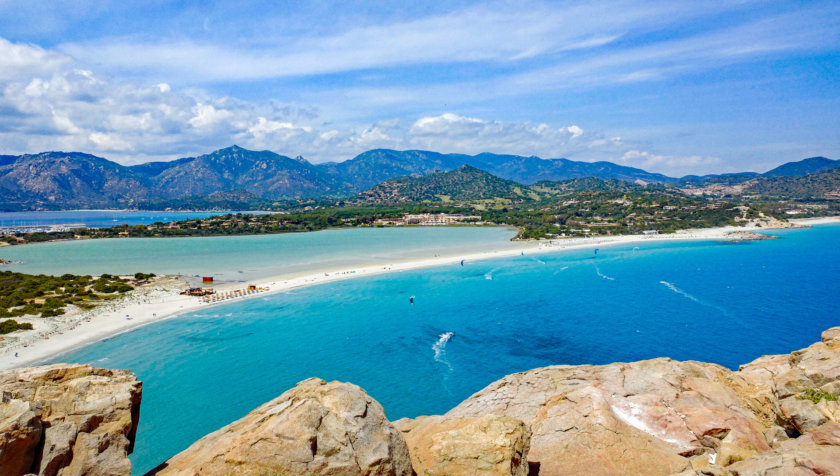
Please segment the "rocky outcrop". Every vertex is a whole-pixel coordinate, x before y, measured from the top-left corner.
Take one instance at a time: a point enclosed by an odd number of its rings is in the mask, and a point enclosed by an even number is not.
[[[485,388],[446,414],[453,419],[495,414],[519,419],[529,426],[532,434],[528,462],[539,466],[541,474],[585,475],[638,474],[764,474],[760,468],[806,467],[802,456],[814,452],[813,466],[817,474],[828,463],[838,450],[834,424],[840,420],[840,410],[837,399],[840,388],[840,327],[823,332],[822,341],[790,355],[762,357],[734,372],[713,364],[658,359],[601,366],[553,366],[508,376]]]
[[[700,476],[805,475],[840,474],[840,327],[824,331],[821,341],[791,354],[761,357],[734,372],[714,364],[674,361],[666,358],[598,366],[553,366],[510,375],[480,391],[444,415],[388,422],[381,406],[356,385],[309,379],[233,423],[205,437],[157,468],[152,474],[333,474],[442,475],[446,474],[549,475],[620,475],[627,474]],[[141,384],[128,372],[69,365],[0,372],[0,474],[70,475],[75,474],[106,475],[129,474],[131,468],[125,455],[130,452],[138,417]]]
[[[138,422],[142,385],[131,372],[120,370],[99,369],[84,365],[55,364],[41,367],[4,371],[0,372],[0,390],[2,397],[0,404],[0,474],[12,476],[31,473],[48,476],[59,475],[125,475],[130,473],[131,466],[127,456],[132,450]]]
[[[414,419],[405,419],[399,420],[393,424],[402,432],[408,446],[413,468],[416,474],[426,476],[441,476],[457,474],[470,474],[524,476],[528,475],[527,457],[531,432],[521,420],[497,415],[487,415],[476,417],[454,418],[439,416],[425,416]]]
[[[727,468],[730,474],[737,476],[753,476],[773,474],[784,475],[840,475],[840,426],[835,422],[829,422],[798,438],[785,441],[781,443],[774,449],[743,461],[738,462]]]
[[[314,378],[302,382],[277,398],[257,408],[241,419],[206,436],[156,469],[152,474],[163,475],[233,474],[242,475],[282,474],[331,475],[412,475],[411,462],[406,444],[401,434],[386,418],[382,407],[359,387],[348,383],[328,382]]]
[[[739,388],[753,389],[749,394],[749,404],[761,409],[760,414],[766,419],[771,419],[790,435],[797,436],[817,427],[828,421],[840,421],[840,353],[840,326],[823,332],[821,341],[789,355],[766,356],[740,367],[733,382]]]
[[[778,239],[778,236],[769,235],[765,234],[752,232],[748,231],[736,231],[728,233],[724,239],[726,241],[740,242],[743,241],[758,241],[774,239]]]

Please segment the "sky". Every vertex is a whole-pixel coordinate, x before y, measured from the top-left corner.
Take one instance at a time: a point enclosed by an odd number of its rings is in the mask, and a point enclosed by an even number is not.
[[[840,159],[840,1],[639,1],[477,2],[309,1],[165,2],[0,0],[0,154],[34,153],[48,150],[83,151],[128,164],[199,155],[232,145],[305,158],[311,162],[342,161],[373,148],[416,149],[469,154],[488,152],[589,161],[605,160],[674,176],[743,171],[765,171],[782,163],[819,155]]]

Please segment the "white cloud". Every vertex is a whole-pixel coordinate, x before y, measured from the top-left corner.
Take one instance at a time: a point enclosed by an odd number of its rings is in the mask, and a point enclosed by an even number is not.
[[[315,108],[273,101],[247,101],[153,80],[119,81],[85,68],[65,54],[0,38],[0,153],[18,153],[60,149],[92,152],[128,163],[201,154],[234,143],[254,149],[268,149],[292,156],[300,154],[313,161],[343,160],[371,148],[423,149],[474,154],[484,151],[592,161],[610,160],[672,174],[714,172],[722,160],[711,156],[654,154],[651,147],[607,135],[589,124],[501,121],[487,114],[457,114],[459,101],[481,101],[488,95],[505,96],[586,83],[651,80],[693,68],[709,67],[747,56],[806,46],[824,31],[817,27],[797,34],[786,24],[780,35],[771,35],[772,23],[759,22],[689,38],[603,52],[598,47],[615,42],[636,18],[649,26],[669,9],[625,5],[627,15],[610,15],[600,7],[581,5],[565,10],[498,11],[478,9],[446,15],[398,24],[358,28],[256,53],[209,45],[144,45],[115,43],[94,51],[68,44],[67,50],[93,61],[92,51],[106,66],[120,68],[120,61],[185,76],[218,79],[305,75],[414,63],[493,61],[501,64],[550,57],[552,66],[499,80],[495,77],[415,88],[411,86],[341,87],[331,90],[331,108],[354,110],[422,101],[425,114],[401,111],[401,117],[363,121],[352,116],[336,122],[336,114],[319,118]],[[598,35],[579,25],[584,17],[593,17]],[[585,60],[564,54],[573,50],[587,51]],[[451,101],[455,107],[433,106]]]
[[[837,18],[838,9],[834,8],[827,12],[804,9],[753,20],[732,26],[688,36],[608,49],[599,54],[561,59],[548,66],[514,74],[503,81],[501,90],[518,91],[528,88],[559,90],[582,86],[591,87],[606,84],[660,80],[691,72],[710,70],[735,63],[787,52],[825,50],[836,43],[840,20],[814,22],[814,16]]]
[[[634,2],[627,0],[575,3],[496,3],[458,9],[417,19],[359,25],[342,29],[339,25],[334,33],[294,38],[267,34],[261,29],[258,37],[240,39],[236,42],[203,42],[181,39],[141,40],[135,37],[98,39],[61,45],[59,49],[86,63],[100,65],[111,71],[128,71],[182,78],[202,82],[295,77],[424,64],[492,62],[508,64],[540,57],[564,56],[570,53],[595,50],[618,41],[628,32],[642,33],[658,29],[667,24],[735,8],[741,3],[736,0],[708,3],[682,2],[678,5]]]
[[[27,78],[39,74],[49,74],[58,70],[71,62],[70,58],[64,55],[49,51],[35,45],[12,43],[4,38],[0,38],[0,80],[5,80]]]
[[[120,135],[95,132],[89,135],[90,141],[94,143],[99,150],[113,151],[120,152],[133,150],[134,146],[121,138]]]
[[[204,153],[235,143],[251,149],[267,149],[291,156],[301,155],[314,162],[347,159],[372,148],[422,149],[446,152],[474,154],[484,152],[536,155],[548,158],[566,157],[578,160],[606,160],[620,158],[625,164],[651,166],[655,171],[680,167],[705,167],[709,161],[679,161],[675,158],[650,154],[620,140],[589,132],[575,123],[558,127],[543,123],[497,121],[448,112],[420,117],[405,123],[397,118],[383,119],[370,124],[335,124],[319,122],[317,115],[308,110],[274,102],[256,103],[232,98],[190,93],[176,88],[112,81],[87,71],[72,69],[42,77],[1,83],[0,108],[14,112],[0,119],[0,146],[5,154],[61,149],[95,153],[126,163],[168,159]]]
[[[218,109],[209,104],[197,104],[193,109],[194,116],[189,121],[190,124],[197,129],[211,127],[231,118],[232,114],[231,112],[224,109]],[[264,118],[259,118],[264,121]]]
[[[721,158],[695,155],[685,156],[662,155],[633,149],[625,152],[616,162],[648,170],[652,170],[676,176],[686,175],[690,171],[700,171],[699,173],[710,173],[718,168],[723,162]]]
[[[479,119],[461,116],[451,113],[445,113],[441,115],[433,117],[424,117],[415,121],[410,130],[410,132],[417,135],[436,134],[447,134],[472,131],[482,128],[487,123]]]

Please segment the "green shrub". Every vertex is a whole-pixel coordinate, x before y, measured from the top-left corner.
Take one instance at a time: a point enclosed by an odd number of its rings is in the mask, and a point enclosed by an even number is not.
[[[32,324],[28,323],[19,323],[14,320],[11,319],[0,322],[0,334],[7,334],[19,330],[29,330],[33,329]]]

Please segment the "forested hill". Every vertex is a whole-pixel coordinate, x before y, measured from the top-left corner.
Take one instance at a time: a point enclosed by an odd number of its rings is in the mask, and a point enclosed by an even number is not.
[[[201,208],[247,206],[261,206],[277,200],[351,196],[390,179],[404,176],[415,177],[454,170],[466,164],[499,178],[529,185],[540,182],[592,178],[638,183],[677,183],[677,179],[609,162],[578,162],[569,160],[484,153],[476,155],[450,154],[416,150],[400,151],[384,149],[371,150],[343,162],[313,164],[300,157],[292,158],[269,151],[252,151],[235,145],[200,156],[132,166],[124,166],[100,157],[76,152],[50,152],[18,156],[0,155],[0,210],[99,208],[149,208],[194,206]],[[840,162],[822,158],[814,158],[774,169],[778,174],[787,175],[798,171],[810,173]],[[757,174],[729,174],[734,182],[742,182]]]
[[[513,181],[500,178],[468,165],[464,165],[454,170],[447,172],[435,172],[419,177],[400,177],[386,181],[360,194],[359,199],[365,202],[374,204],[418,202],[427,201],[460,202],[500,198],[511,200],[523,198],[527,193],[523,186]]]

